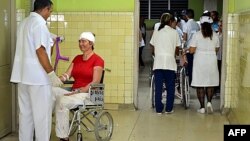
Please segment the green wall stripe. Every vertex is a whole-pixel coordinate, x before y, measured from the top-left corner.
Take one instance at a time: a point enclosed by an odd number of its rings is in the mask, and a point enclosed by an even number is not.
[[[134,0],[53,0],[54,6],[54,11],[60,12],[61,11],[65,12],[68,11],[79,11],[77,12],[85,11],[83,12],[91,11],[100,12],[98,11],[107,12],[120,12],[118,11],[127,12],[133,12],[134,10]]]

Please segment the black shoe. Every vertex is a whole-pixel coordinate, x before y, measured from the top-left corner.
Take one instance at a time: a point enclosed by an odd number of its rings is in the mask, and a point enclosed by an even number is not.
[[[60,140],[58,141],[69,141],[69,139],[60,138]]]

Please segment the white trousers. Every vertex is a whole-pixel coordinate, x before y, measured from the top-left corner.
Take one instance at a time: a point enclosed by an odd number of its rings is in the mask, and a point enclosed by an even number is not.
[[[56,136],[60,138],[66,138],[68,137],[69,127],[69,110],[77,107],[77,105],[83,104],[87,104],[86,103],[85,99],[90,97],[88,93],[80,93],[69,96],[65,96],[63,95],[71,92],[64,89],[56,87],[52,87],[52,92],[56,99],[55,104],[56,121],[56,125],[55,129],[56,133]]]
[[[35,129],[35,133],[36,141],[49,141],[50,139],[51,128],[52,110],[52,95],[51,86],[49,85],[27,85],[18,83],[18,99],[20,111],[19,114],[19,141],[33,141],[34,131]]]

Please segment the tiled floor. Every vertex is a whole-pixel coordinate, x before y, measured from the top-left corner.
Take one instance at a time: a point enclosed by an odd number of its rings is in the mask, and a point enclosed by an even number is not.
[[[114,130],[111,141],[177,141],[223,141],[223,125],[228,123],[227,119],[219,113],[219,98],[213,98],[213,105],[215,112],[209,115],[207,114],[200,114],[195,111],[199,106],[198,101],[196,97],[194,88],[191,91],[191,103],[190,108],[185,110],[183,106],[179,104],[175,104],[174,108],[175,112],[172,114],[167,114],[157,115],[151,107],[149,92],[150,89],[148,79],[148,67],[143,68],[145,69],[140,69],[139,90],[139,101],[138,110],[134,110],[133,108],[123,108],[127,106],[119,107],[118,110],[108,110],[112,115],[114,122]],[[84,141],[96,141],[93,133],[84,133]],[[18,141],[16,134],[12,134],[0,140],[3,141]],[[58,140],[55,136],[54,129],[52,132],[52,141]],[[76,137],[75,135],[70,138],[72,141],[76,141]]]

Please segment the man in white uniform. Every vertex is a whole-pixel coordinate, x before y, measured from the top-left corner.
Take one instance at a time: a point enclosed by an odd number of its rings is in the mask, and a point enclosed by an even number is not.
[[[16,49],[12,73],[10,82],[17,83],[18,89],[18,99],[20,112],[19,115],[19,141],[33,141],[34,131],[35,133],[36,141],[49,141],[50,139],[51,126],[52,110],[52,95],[51,82],[53,86],[60,86],[62,83],[53,70],[50,61],[51,46],[50,43],[50,33],[46,25],[46,20],[50,15],[52,11],[52,7],[53,3],[49,0],[36,0],[34,3],[34,11],[30,13],[30,15],[21,22],[17,30],[17,36]]]
[[[194,20],[194,11],[192,9],[188,9],[186,14],[187,14],[186,16],[188,20],[184,27],[183,28],[183,39],[185,43],[186,41],[185,46],[187,50],[190,46],[190,43],[194,33],[195,33],[200,30],[200,27],[198,23]],[[189,84],[191,84],[192,79],[192,75],[193,59],[193,54],[190,54],[188,51],[187,56],[188,63],[187,68],[187,70],[189,78]]]

